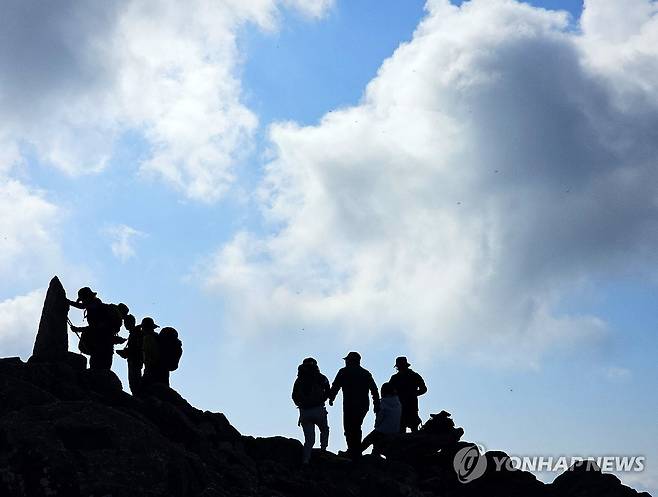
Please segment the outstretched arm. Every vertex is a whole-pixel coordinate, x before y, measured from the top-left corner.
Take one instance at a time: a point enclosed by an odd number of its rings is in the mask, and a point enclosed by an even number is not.
[[[83,304],[76,301],[74,301],[67,299],[70,306],[80,309],[84,309],[84,308]]]

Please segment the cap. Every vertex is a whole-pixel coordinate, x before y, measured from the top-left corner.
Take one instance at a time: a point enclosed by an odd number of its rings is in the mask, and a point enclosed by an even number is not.
[[[350,360],[359,361],[361,360],[361,356],[358,352],[352,351],[348,353],[346,357],[342,358],[345,360]]]

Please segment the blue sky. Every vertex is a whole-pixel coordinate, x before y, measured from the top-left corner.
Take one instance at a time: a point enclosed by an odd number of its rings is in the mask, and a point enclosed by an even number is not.
[[[612,0],[588,0],[585,16],[578,1],[466,1],[459,9],[440,1],[398,1],[193,2],[185,15],[153,2],[147,14],[129,2],[96,8],[71,0],[62,11],[6,0],[5,45],[24,50],[0,49],[0,136],[1,226],[4,236],[0,270],[0,343],[2,354],[28,357],[44,290],[50,276],[59,274],[70,295],[88,283],[107,301],[128,303],[138,318],[148,315],[181,331],[185,353],[172,385],[198,407],[224,412],[244,434],[301,436],[289,394],[299,360],[313,355],[331,380],[348,350],[359,350],[379,384],[390,377],[395,356],[405,354],[428,382],[429,392],[421,401],[421,418],[446,408],[469,439],[516,455],[646,455],[647,471],[620,477],[637,488],[657,489],[656,364],[658,313],[654,246],[658,239],[658,185],[655,180],[658,110],[651,96],[658,87],[658,53],[650,41],[658,28],[655,2],[638,0],[622,14]],[[344,447],[339,406],[330,411],[332,450]],[[113,368],[125,382],[125,364],[117,357]],[[81,22],[72,27],[65,12],[74,12]],[[27,39],[19,26],[40,34]]]

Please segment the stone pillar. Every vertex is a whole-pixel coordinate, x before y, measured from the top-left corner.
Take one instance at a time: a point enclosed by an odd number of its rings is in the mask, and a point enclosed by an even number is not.
[[[32,356],[29,361],[67,361],[68,355],[68,334],[67,319],[69,306],[65,290],[56,275],[51,281],[46,295]]]

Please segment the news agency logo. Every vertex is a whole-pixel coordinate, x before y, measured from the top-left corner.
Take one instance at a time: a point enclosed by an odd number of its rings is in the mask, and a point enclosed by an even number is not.
[[[548,456],[521,456],[493,455],[489,461],[485,455],[486,451],[481,444],[468,444],[457,452],[454,457],[453,464],[458,480],[464,484],[469,483],[483,476],[487,470],[488,465],[491,466],[490,470],[495,472],[508,471],[550,472],[561,473],[567,471],[573,471],[577,467],[585,471],[602,472],[643,472],[646,466],[646,458],[642,456],[590,456],[586,457]]]
[[[461,448],[454,457],[453,465],[458,479],[461,483],[469,483],[483,476],[486,471],[487,465],[487,460],[484,455],[485,451],[484,448],[474,444]]]

